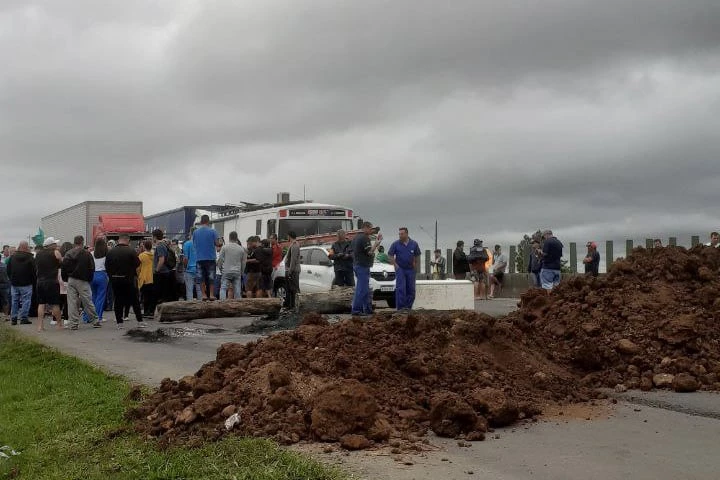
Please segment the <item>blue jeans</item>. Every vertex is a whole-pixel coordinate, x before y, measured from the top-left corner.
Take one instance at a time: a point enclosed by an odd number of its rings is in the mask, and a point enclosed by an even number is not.
[[[550,290],[559,284],[561,280],[561,271],[559,270],[548,269],[542,268],[540,274],[541,283],[543,289]]]
[[[232,285],[233,289],[234,298],[239,299],[242,295],[241,289],[242,283],[242,273],[224,273],[221,277],[221,284],[219,298],[223,300],[227,298],[227,290],[229,285]]]
[[[213,282],[215,284],[210,286],[211,290],[211,292],[210,296],[215,298],[219,298],[223,275],[221,274],[217,274],[216,272]]]
[[[372,314],[372,294],[369,287],[370,273],[370,267],[366,267],[355,265],[353,268],[357,280],[352,302],[351,313],[356,315],[359,314]]]
[[[99,319],[102,320],[107,292],[109,279],[105,271],[96,271],[90,284],[92,292],[92,301]],[[83,312],[83,321],[87,324],[90,320],[87,314]]]
[[[198,280],[196,272],[191,272],[185,271],[183,274],[185,283],[186,295],[186,300],[193,300],[193,291],[195,291],[198,299],[202,299],[202,294],[200,288],[200,284]]]
[[[396,290],[395,288],[396,306],[397,310],[412,309],[416,293],[416,273],[414,269],[404,269],[396,266]]]
[[[13,321],[22,320],[27,320],[29,315],[29,311],[31,307],[33,287],[31,284],[27,286],[11,286],[11,318]]]

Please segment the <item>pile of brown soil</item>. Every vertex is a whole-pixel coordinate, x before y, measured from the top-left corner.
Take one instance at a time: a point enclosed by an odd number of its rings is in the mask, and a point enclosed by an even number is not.
[[[529,340],[513,323],[470,312],[416,312],[372,317],[368,321],[350,320],[331,325],[319,315],[308,315],[297,331],[283,332],[247,345],[225,344],[219,348],[216,361],[206,364],[194,375],[175,381],[168,379],[141,406],[128,412],[139,431],[170,443],[197,443],[222,436],[229,430],[243,435],[271,437],[285,444],[302,440],[339,441],[344,448],[359,449],[391,439],[417,441],[430,429],[438,435],[469,440],[482,440],[488,428],[503,426],[537,415],[545,403],[586,401],[592,392],[578,385],[575,377],[532,348]],[[240,421],[228,429],[224,422],[237,413]]]
[[[671,388],[677,391],[693,391],[700,388],[719,390],[720,384],[720,249],[699,246],[689,249],[671,247],[649,250],[638,248],[627,258],[614,264],[605,278],[576,277],[564,282],[549,295],[539,290],[532,290],[522,297],[520,310],[508,317],[542,348],[552,360],[575,371],[587,386],[650,389],[654,387]]]

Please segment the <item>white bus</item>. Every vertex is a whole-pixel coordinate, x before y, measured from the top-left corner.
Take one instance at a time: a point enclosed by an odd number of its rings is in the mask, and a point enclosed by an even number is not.
[[[235,210],[231,207],[211,217],[211,225],[226,242],[230,232],[234,231],[238,233],[239,240],[244,244],[249,237],[258,235],[261,239],[268,238],[272,233],[277,234],[280,241],[286,240],[288,232],[293,231],[300,237],[335,233],[339,229],[349,231],[354,229],[353,218],[353,210],[343,206],[314,203],[291,203],[282,205],[260,206],[238,206]]]

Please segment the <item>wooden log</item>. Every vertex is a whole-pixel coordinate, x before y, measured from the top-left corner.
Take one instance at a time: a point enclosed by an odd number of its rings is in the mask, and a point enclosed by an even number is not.
[[[328,292],[299,294],[298,297],[298,313],[302,314],[313,312],[321,314],[341,314],[350,312],[354,289],[342,287],[344,288],[334,288]]]
[[[270,315],[277,314],[281,307],[281,298],[246,298],[212,301],[183,301],[169,302],[158,305],[156,312],[156,319],[160,322],[185,322],[198,319],[209,318],[226,318],[253,315]]]

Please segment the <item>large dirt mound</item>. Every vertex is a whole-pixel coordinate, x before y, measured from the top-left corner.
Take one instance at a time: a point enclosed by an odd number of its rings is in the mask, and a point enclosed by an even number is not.
[[[678,391],[691,391],[699,388],[719,390],[720,371],[720,249],[699,246],[689,249],[671,247],[649,250],[638,248],[626,259],[615,263],[605,278],[576,277],[564,282],[549,295],[539,290],[530,291],[522,297],[520,310],[509,317],[558,363],[574,369],[580,376],[584,385],[625,388],[672,388]]]
[[[503,426],[538,414],[544,403],[588,400],[588,391],[577,384],[575,377],[532,349],[526,335],[509,322],[470,312],[415,313],[376,316],[368,321],[350,320],[332,325],[317,315],[309,315],[296,331],[280,333],[247,345],[225,344],[219,348],[216,361],[206,364],[194,375],[175,381],[166,378],[157,392],[129,414],[140,431],[168,442],[199,442],[220,437],[230,429],[243,435],[272,437],[286,444],[306,439],[339,442],[352,450],[394,438],[416,440],[430,429],[439,435],[474,440],[482,439],[488,427]],[[239,421],[229,429],[225,422],[237,412]]]

